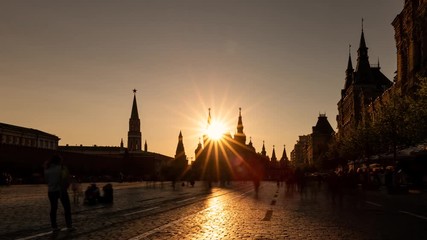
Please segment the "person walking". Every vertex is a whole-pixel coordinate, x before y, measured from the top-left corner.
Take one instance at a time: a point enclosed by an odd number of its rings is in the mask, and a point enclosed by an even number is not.
[[[69,185],[69,176],[68,169],[62,165],[62,160],[60,156],[56,155],[46,162],[45,169],[44,173],[46,182],[48,186],[48,196],[50,203],[50,216],[51,226],[54,232],[60,231],[57,224],[57,218],[58,200],[60,200],[64,209],[65,220],[66,224],[67,230],[72,231],[76,229],[72,226],[71,209],[70,202],[67,190]]]

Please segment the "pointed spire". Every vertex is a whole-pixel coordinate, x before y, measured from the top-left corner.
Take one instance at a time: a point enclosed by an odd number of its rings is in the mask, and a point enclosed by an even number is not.
[[[273,150],[271,160],[273,161],[277,161],[277,159],[275,151],[275,145],[273,145]]]
[[[241,112],[241,108],[239,108],[239,114],[237,126],[237,131],[235,135],[234,134],[234,139],[238,142],[243,145],[245,145],[246,141],[246,136],[243,131],[244,128],[243,125]]]
[[[261,156],[266,156],[265,142],[263,139],[263,144],[261,154],[263,155]]]
[[[360,40],[359,49],[365,49],[367,50],[365,39],[364,34],[363,24],[364,20],[362,17],[362,23],[361,36]]]
[[[363,30],[362,30],[360,42],[359,47],[359,49],[363,49],[367,48],[365,39]]]
[[[142,151],[141,146],[142,141],[140,127],[140,121],[137,106],[136,98],[136,94],[137,90],[133,89],[134,96],[133,101],[131,116],[129,120],[128,142],[128,144],[127,142],[128,151],[133,152],[137,152]]]
[[[347,71],[351,71],[352,72],[354,70],[352,65],[351,54],[351,43],[349,46],[349,55],[348,62]]]
[[[349,88],[353,81],[353,76],[354,70],[352,65],[351,54],[351,46],[349,43],[349,52],[348,63],[346,71],[345,70],[346,75],[344,89],[343,89],[344,91]]]
[[[238,123],[237,128],[237,133],[239,133],[243,134],[243,130],[244,126],[243,128],[242,117],[241,112],[241,108],[240,106],[239,111]]]
[[[208,108],[208,118],[207,123],[209,127],[211,123],[211,108]]]
[[[182,132],[180,131],[178,138],[178,142],[176,150],[175,159],[179,159],[186,160],[185,149],[184,150],[183,139]]]
[[[368,53],[368,49],[366,45],[363,28],[363,18],[362,20],[362,28],[360,41],[359,48],[357,51],[358,53],[357,64],[356,68],[356,72],[364,72],[364,74],[367,74],[368,71],[370,71],[370,67]]]
[[[283,148],[283,153],[281,159],[281,161],[288,161],[288,159],[286,151],[286,145],[283,145],[284,149]]]
[[[147,152],[148,151],[148,147],[147,140],[145,140],[144,147],[144,151]]]
[[[136,94],[137,90],[135,89],[133,89],[134,95],[133,103],[132,107],[131,118],[134,119],[138,119],[139,117],[137,106],[136,98]]]

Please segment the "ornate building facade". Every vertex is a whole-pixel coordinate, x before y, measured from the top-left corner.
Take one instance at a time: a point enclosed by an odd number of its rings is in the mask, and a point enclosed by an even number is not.
[[[371,103],[368,107],[365,115],[369,117],[375,123],[377,116],[381,115],[381,109],[394,103],[400,99],[406,97],[413,98],[420,83],[422,77],[427,77],[427,0],[405,0],[404,8],[396,17],[392,22],[395,32],[395,38],[397,54],[397,70],[393,85]]]
[[[376,65],[371,65],[369,61],[368,50],[365,39],[363,28],[363,26],[358,51],[356,69],[353,69],[351,54],[349,53],[347,68],[345,72],[346,75],[345,80],[344,87],[341,91],[341,98],[338,103],[338,114],[336,119],[338,127],[339,137],[343,137],[363,124],[364,120],[364,111],[370,103],[383,94],[386,90],[392,86],[392,82],[381,72],[379,63]]]
[[[427,0],[405,0],[404,8],[400,14],[396,16],[392,24],[394,28],[397,53],[397,65],[396,88],[404,94],[410,92],[416,84],[417,80],[417,73],[427,74],[426,65],[427,67]]]

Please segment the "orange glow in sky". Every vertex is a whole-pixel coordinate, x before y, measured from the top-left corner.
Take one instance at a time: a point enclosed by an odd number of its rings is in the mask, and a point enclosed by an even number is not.
[[[61,145],[118,146],[122,138],[126,147],[133,96],[132,89],[138,89],[136,96],[141,123],[142,141],[147,141],[149,151],[174,156],[180,131],[182,131],[186,155],[191,158],[206,128],[208,107],[212,109],[212,118],[219,122],[208,131],[211,138],[219,138],[223,132],[235,134],[240,106],[247,143],[251,137],[255,150],[260,153],[264,141],[269,156],[274,146],[285,146],[289,155],[299,135],[310,134],[320,113],[326,113],[331,126],[336,128],[337,104],[344,84],[350,43],[352,59],[355,65],[361,30],[361,19],[364,18],[364,32],[371,64],[376,64],[379,57],[382,71],[392,81],[396,67],[396,51],[392,21],[403,8],[404,0],[362,0],[354,1],[332,0],[278,1],[270,0],[142,1],[127,0],[81,1],[39,1],[0,1],[0,122],[41,130],[59,136]]]
[[[227,130],[225,124],[216,120],[213,120],[210,125],[206,130],[206,133],[210,139],[214,140],[218,140],[222,138],[222,137],[226,132]]]

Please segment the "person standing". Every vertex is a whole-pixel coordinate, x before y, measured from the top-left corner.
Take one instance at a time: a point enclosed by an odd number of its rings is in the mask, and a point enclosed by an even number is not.
[[[50,203],[50,216],[51,226],[54,233],[60,230],[58,227],[56,218],[57,216],[58,200],[60,200],[64,209],[65,220],[66,224],[67,230],[72,231],[76,229],[72,226],[71,209],[70,202],[67,190],[69,185],[69,175],[68,171],[66,167],[62,165],[62,160],[60,156],[56,155],[46,162],[45,169],[44,173],[46,182],[48,186],[48,196]]]

